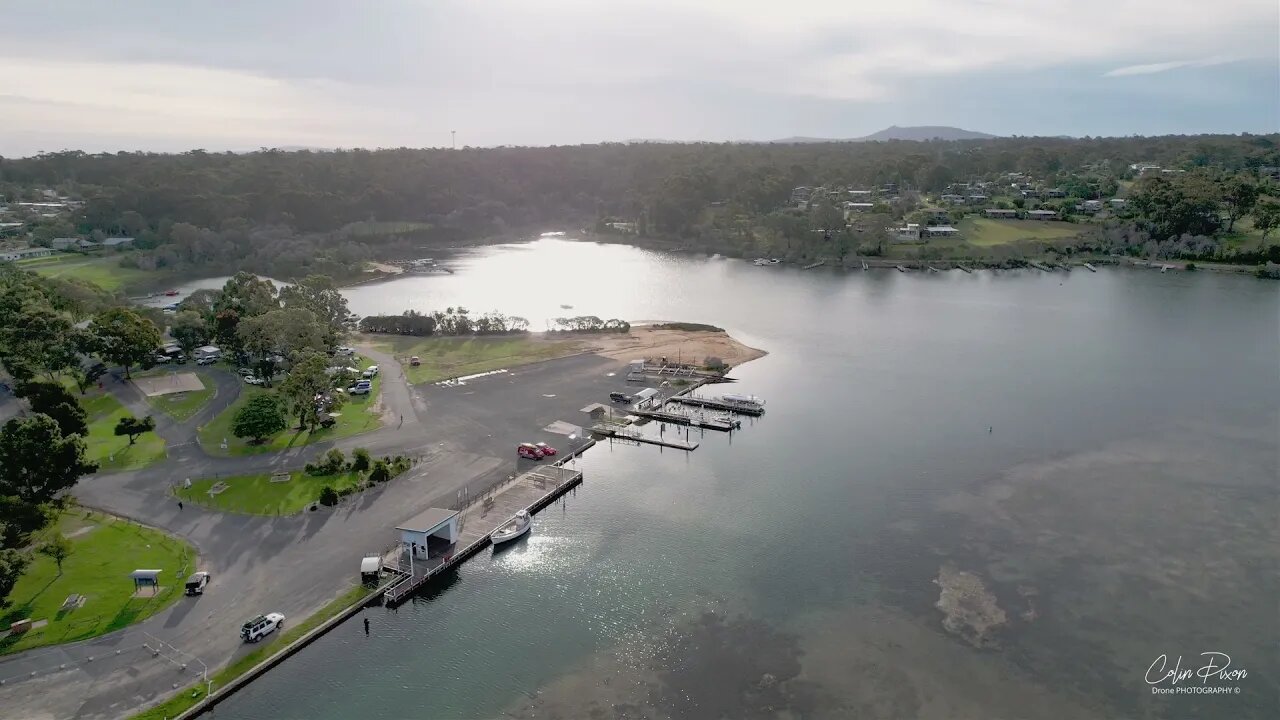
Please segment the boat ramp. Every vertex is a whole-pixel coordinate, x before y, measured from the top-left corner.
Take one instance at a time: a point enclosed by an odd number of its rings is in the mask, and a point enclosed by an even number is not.
[[[463,508],[456,515],[457,538],[451,545],[432,552],[429,558],[411,558],[404,544],[398,544],[382,556],[382,570],[398,577],[383,593],[384,604],[391,607],[401,604],[437,576],[457,566],[490,544],[490,534],[519,511],[524,510],[533,515],[583,481],[583,472],[560,465],[545,465],[519,475]],[[581,448],[578,453],[590,447],[593,442]]]

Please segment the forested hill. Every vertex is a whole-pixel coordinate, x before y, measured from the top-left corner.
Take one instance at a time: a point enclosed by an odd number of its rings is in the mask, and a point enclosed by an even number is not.
[[[0,194],[9,199],[37,199],[38,189],[51,188],[85,202],[76,231],[134,235],[144,250],[174,245],[154,258],[160,266],[187,263],[234,264],[268,241],[293,250],[292,259],[351,223],[374,221],[418,224],[419,240],[464,240],[535,228],[577,227],[607,216],[639,220],[641,233],[672,238],[690,237],[710,205],[727,205],[748,213],[767,213],[786,203],[795,185],[869,186],[890,183],[924,191],[940,191],[949,184],[1000,172],[1025,172],[1043,178],[1089,166],[1119,176],[1134,162],[1151,162],[1167,167],[1215,166],[1228,170],[1280,164],[1280,135],[1089,139],[1007,138],[959,141],[792,144],[613,144],[584,146],[447,150],[413,149],[233,153],[117,154],[52,153],[29,158],[0,160]],[[328,244],[333,254],[351,243]],[[174,244],[179,225],[186,237]]]

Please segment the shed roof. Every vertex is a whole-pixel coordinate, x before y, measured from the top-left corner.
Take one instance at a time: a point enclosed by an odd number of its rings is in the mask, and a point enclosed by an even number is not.
[[[634,398],[639,399],[647,399],[656,396],[659,392],[653,388],[646,388],[634,394]]]
[[[423,533],[429,533],[457,515],[458,511],[438,508],[430,508],[395,528],[398,530]]]

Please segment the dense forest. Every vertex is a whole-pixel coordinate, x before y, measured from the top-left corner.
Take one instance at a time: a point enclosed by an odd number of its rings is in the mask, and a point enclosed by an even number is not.
[[[243,154],[196,151],[181,154],[61,152],[20,159],[0,159],[0,194],[9,199],[37,199],[38,190],[49,187],[85,203],[70,227],[57,230],[132,235],[144,251],[133,260],[145,268],[195,266],[229,270],[249,268],[293,278],[315,273],[340,276],[362,258],[411,255],[416,249],[542,229],[592,227],[603,217],[633,220],[637,236],[720,251],[744,242],[752,228],[725,222],[726,211],[757,220],[752,225],[785,234],[787,218],[767,218],[786,204],[794,186],[840,185],[850,187],[898,184],[904,191],[941,192],[950,184],[1015,171],[1050,181],[1086,172],[1113,178],[1132,178],[1131,164],[1146,161],[1166,167],[1232,173],[1280,164],[1280,135],[1060,138],[1008,138],[964,141],[783,144],[616,144],[538,148],[353,150],[329,152],[267,150]]]

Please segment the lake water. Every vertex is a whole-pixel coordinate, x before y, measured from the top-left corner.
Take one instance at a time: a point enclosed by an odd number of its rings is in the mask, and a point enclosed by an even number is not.
[[[406,278],[348,289],[352,310],[364,314],[465,307],[524,315],[534,328],[562,314],[719,324],[770,355],[736,370],[740,390],[768,398],[768,413],[731,437],[710,433],[696,453],[660,452],[653,447],[601,446],[584,455],[585,485],[537,516],[534,533],[519,548],[470,560],[450,583],[397,611],[367,610],[374,634],[366,638],[358,618],[339,627],[217,708],[217,718],[849,718],[1273,717],[1280,692],[1276,601],[1280,594],[1277,440],[1280,435],[1280,285],[1238,276],[1108,269],[1046,274],[1033,271],[921,274],[809,271],[555,240],[478,249],[452,260],[456,275]],[[1249,676],[1229,683],[1240,694],[1154,696],[1144,676],[1161,653],[1195,670],[1205,651],[1226,652]],[[938,603],[943,586],[960,599],[946,627]]]

